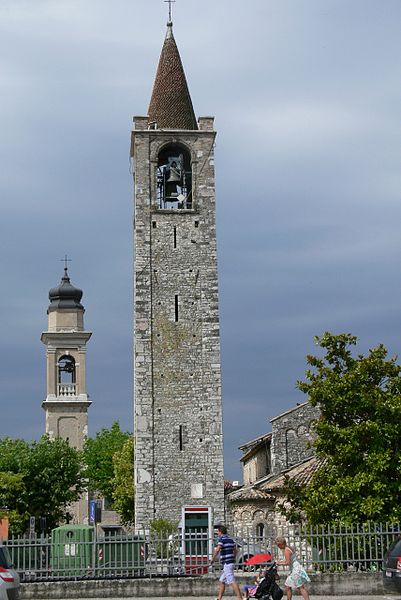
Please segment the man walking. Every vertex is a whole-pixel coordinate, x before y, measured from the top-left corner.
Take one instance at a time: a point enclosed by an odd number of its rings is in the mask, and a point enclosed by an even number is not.
[[[226,526],[220,525],[216,528],[219,536],[218,543],[214,551],[211,561],[211,565],[220,552],[220,560],[222,569],[220,574],[217,600],[222,600],[224,593],[226,584],[231,585],[232,588],[238,600],[242,600],[241,593],[238,584],[235,579],[234,573],[235,555],[236,557],[237,548],[236,544],[232,538],[227,533]]]

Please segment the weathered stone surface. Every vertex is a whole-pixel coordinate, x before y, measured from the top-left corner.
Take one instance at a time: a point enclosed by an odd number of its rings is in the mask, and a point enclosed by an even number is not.
[[[318,408],[312,406],[308,401],[279,415],[271,420],[272,426],[271,460],[272,466],[272,473],[277,474],[286,469],[312,456],[314,450],[308,446],[313,438],[313,422],[319,418],[320,412]]]
[[[215,133],[212,129],[197,131],[163,131],[156,129],[144,129],[140,119],[140,128],[133,131],[132,147],[135,166],[135,228],[134,235],[135,345],[134,360],[135,412],[136,528],[148,527],[150,520],[160,517],[179,522],[182,505],[204,505],[213,507],[215,519],[224,519],[224,487],[219,325],[213,153]],[[159,153],[166,145],[178,143],[188,150],[191,156],[193,205],[191,209],[160,209],[157,198],[157,166]],[[149,472],[149,478],[142,475]]]

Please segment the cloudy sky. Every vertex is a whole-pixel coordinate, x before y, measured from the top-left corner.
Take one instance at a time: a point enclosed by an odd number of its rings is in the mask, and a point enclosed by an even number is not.
[[[313,337],[326,331],[352,333],[359,337],[361,353],[382,341],[392,354],[401,354],[400,39],[401,1],[390,0],[177,0],[173,9],[174,30],[197,116],[214,114],[218,134],[216,152],[217,204],[226,477],[241,479],[238,445],[270,430],[270,418],[306,399],[296,388],[296,381],[304,376],[306,354],[315,352]],[[128,164],[132,116],[146,114],[169,10],[162,0],[0,0],[0,116],[1,290],[0,435],[36,439],[44,432],[45,350],[39,336],[47,327],[48,290],[60,281],[65,253],[72,259],[69,269],[72,283],[84,290],[85,326],[94,333],[88,345],[88,391],[93,402],[90,412],[90,435],[118,419],[123,429],[132,431],[132,216],[133,186]]]

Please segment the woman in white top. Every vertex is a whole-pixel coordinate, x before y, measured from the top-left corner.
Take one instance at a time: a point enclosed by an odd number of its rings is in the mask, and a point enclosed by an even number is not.
[[[305,600],[310,600],[308,592],[305,587],[305,583],[310,582],[310,579],[306,572],[297,558],[294,550],[288,546],[284,537],[276,537],[275,542],[279,549],[284,551],[284,560],[275,561],[277,565],[288,566],[290,567],[290,572],[285,582],[285,589],[287,597],[287,600],[291,600],[292,596],[292,589],[298,589]]]

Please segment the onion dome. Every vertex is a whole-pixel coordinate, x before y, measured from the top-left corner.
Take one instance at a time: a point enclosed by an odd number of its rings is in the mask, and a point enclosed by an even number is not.
[[[174,129],[197,130],[198,128],[194,111],[184,71],[179,52],[173,34],[171,20],[167,24],[167,33],[161,53],[148,112],[149,122],[155,122],[158,129]]]
[[[56,287],[50,289],[49,294],[50,305],[48,310],[51,311],[63,309],[79,309],[83,310],[84,308],[80,302],[83,294],[82,290],[75,287],[70,283],[70,279],[67,270],[67,266],[64,269],[64,275],[61,280],[61,283]]]

